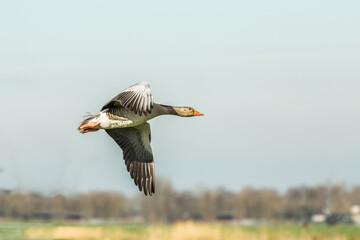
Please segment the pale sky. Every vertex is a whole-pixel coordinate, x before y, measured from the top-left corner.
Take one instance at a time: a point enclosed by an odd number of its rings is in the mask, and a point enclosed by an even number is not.
[[[89,1],[9,1],[0,2],[0,98],[2,114],[0,120],[0,169],[0,187],[18,191],[36,191],[50,194],[82,192],[93,190],[109,190],[132,194],[138,192],[125,168],[121,150],[104,131],[81,135],[75,130],[84,112],[96,112],[111,98],[126,87],[141,81],[149,82],[156,102],[169,105],[190,106],[204,113],[204,117],[184,118],[165,116],[150,120],[156,175],[169,179],[177,190],[196,190],[203,187],[212,189],[222,187],[236,191],[246,186],[275,188],[281,190],[298,185],[314,185],[328,181],[360,184],[360,103],[360,1],[204,1]]]

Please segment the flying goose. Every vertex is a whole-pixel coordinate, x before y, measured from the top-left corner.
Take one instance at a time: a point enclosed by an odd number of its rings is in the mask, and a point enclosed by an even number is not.
[[[204,115],[191,107],[180,107],[170,106],[154,103],[152,93],[147,82],[140,82],[125,89],[103,106],[100,113],[90,113],[84,116],[87,118],[81,122],[78,129],[81,133],[93,132],[103,128],[115,141],[123,151],[123,157],[128,171],[135,184],[146,195],[151,195],[155,193],[154,166],[152,150],[150,145],[151,137],[150,125],[147,121],[158,116],[169,114],[183,117],[198,116]]]

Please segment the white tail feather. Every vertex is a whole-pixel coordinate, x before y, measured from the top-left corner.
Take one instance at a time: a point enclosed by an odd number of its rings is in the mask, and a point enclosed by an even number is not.
[[[82,116],[85,118],[96,117],[100,116],[100,113],[93,113],[87,112]]]

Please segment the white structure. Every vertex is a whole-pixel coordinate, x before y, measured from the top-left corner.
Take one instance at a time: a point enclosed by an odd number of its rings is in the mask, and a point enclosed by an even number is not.
[[[360,225],[360,206],[358,205],[353,205],[350,209],[351,217],[352,221],[357,225]]]
[[[311,221],[314,223],[324,223],[326,218],[327,217],[323,214],[314,214],[313,216],[312,214]]]

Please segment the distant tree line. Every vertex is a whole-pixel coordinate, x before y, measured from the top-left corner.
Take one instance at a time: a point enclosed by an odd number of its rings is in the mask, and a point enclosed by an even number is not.
[[[170,222],[187,219],[210,221],[220,219],[256,219],[280,221],[296,221],[308,219],[311,215],[321,213],[347,213],[353,204],[360,204],[360,186],[347,187],[343,184],[325,184],[313,187],[302,186],[289,189],[282,193],[272,189],[256,189],[248,187],[238,192],[233,192],[222,188],[215,190],[203,190],[196,192],[182,192],[174,190],[168,181],[161,179],[157,182],[157,190],[155,196],[147,197],[140,194],[134,197],[127,197],[119,193],[99,192],[93,192],[69,196],[58,195],[50,197],[35,193],[1,193],[0,198],[0,218],[5,218],[27,220],[37,219],[42,220],[54,220],[101,219],[152,222]]]

